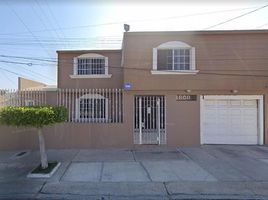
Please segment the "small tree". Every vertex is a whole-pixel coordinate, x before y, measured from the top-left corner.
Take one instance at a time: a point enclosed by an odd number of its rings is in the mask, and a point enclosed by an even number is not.
[[[20,127],[32,127],[37,129],[39,139],[39,143],[41,160],[41,167],[44,169],[48,167],[47,155],[45,151],[45,142],[42,130],[44,126],[50,125],[66,121],[67,119],[67,110],[65,107],[57,106],[28,106],[24,107],[8,106],[10,107],[5,107],[0,110],[0,123],[4,125]]]

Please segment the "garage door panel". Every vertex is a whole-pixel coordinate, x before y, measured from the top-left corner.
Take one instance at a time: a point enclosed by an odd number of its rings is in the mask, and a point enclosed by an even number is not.
[[[233,140],[230,140],[227,138],[223,136],[216,136],[216,137],[212,135],[211,136],[215,137],[212,139],[213,138],[208,139],[210,138],[207,139],[207,144],[215,144],[215,140],[219,141],[216,143],[219,144],[242,144],[240,145],[245,144],[252,144],[252,145],[256,144],[255,142],[256,138],[254,137],[249,137],[251,136],[246,137],[245,136],[243,140],[241,140],[241,136],[236,136],[231,139]]]
[[[230,102],[230,106],[232,107],[236,107],[241,105],[241,100],[225,100]]]
[[[210,99],[208,100],[204,100],[204,104],[202,116],[203,116],[202,134],[203,138],[203,143],[208,144],[258,144],[257,123],[257,100],[250,100],[238,99],[232,100],[226,99],[218,100]]]

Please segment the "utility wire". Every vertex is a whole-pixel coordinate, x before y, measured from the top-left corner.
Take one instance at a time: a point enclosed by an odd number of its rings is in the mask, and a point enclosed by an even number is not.
[[[2,73],[0,73],[3,78],[8,80],[10,83],[16,87],[17,87],[17,83],[10,78],[6,75],[5,71],[2,71]]]
[[[139,22],[143,23],[147,21],[153,21],[166,20],[180,18],[192,17],[197,16],[214,14],[227,12],[231,12],[235,11],[251,9],[257,7],[249,7],[247,8],[241,8],[225,10],[221,10],[208,12],[204,12],[192,14],[183,15],[166,17],[158,18],[151,18],[135,20],[128,20],[115,22],[111,22],[98,24],[92,24],[80,26],[63,27],[56,29],[49,29],[35,30],[31,31],[34,33],[50,31],[59,30],[69,30],[83,28],[97,27],[101,26],[112,25],[127,23],[132,22]],[[16,33],[4,33],[0,34],[1,35],[23,34],[27,34],[29,32],[18,32]]]
[[[268,25],[268,22],[259,26],[255,27],[257,29],[262,28]]]
[[[59,30],[61,33],[63,37],[62,37],[66,42],[66,38],[67,38],[65,34],[62,30],[62,28],[59,22],[58,21],[57,16],[56,18],[48,2],[46,1],[48,0],[46,0],[44,1],[47,7],[51,17],[52,17],[53,21],[52,19],[52,25],[54,21],[56,25],[56,26]],[[67,42],[67,43],[69,46],[71,45]]]
[[[53,81],[55,81],[55,79],[52,79],[52,78],[37,72],[31,70],[27,68],[23,68],[23,69],[28,71],[35,75],[39,75],[37,76]],[[23,64],[23,63],[15,62],[9,61],[11,62],[7,61],[4,61],[0,60],[0,62],[11,64]],[[30,66],[32,66],[28,64],[30,63],[24,63],[24,65]]]
[[[47,50],[39,40],[38,37],[36,37],[29,27],[27,25],[18,14],[14,8],[13,10],[13,8],[6,0],[5,2],[8,6],[10,9],[15,15],[27,30],[32,36],[39,44],[40,46],[48,55],[49,57],[49,54]]]
[[[59,60],[56,58],[44,58],[46,59],[41,58],[27,57],[22,56],[4,55],[0,55],[0,57],[9,58],[15,58],[29,60],[33,60],[47,62],[57,63],[58,62],[69,64],[73,64],[73,62],[69,60],[72,60],[70,59],[59,59]],[[268,60],[268,57],[250,57],[246,58],[223,58],[200,58],[197,60],[203,61],[207,61],[205,60],[212,61],[234,61],[239,60],[237,61],[252,60]],[[29,63],[22,62],[18,62],[17,63],[23,64],[27,64]]]
[[[218,71],[216,70],[200,70],[197,74],[215,75],[228,76],[240,76],[257,77],[268,77],[268,75],[256,74],[248,74],[226,73],[221,73],[213,72],[214,71]],[[126,68],[114,66],[108,66],[108,68],[112,68],[121,70],[125,70],[146,71],[150,72],[152,69],[148,67],[148,68],[129,67],[124,67]],[[268,70],[248,70],[248,72],[250,72],[255,71],[253,72],[260,71],[268,71]],[[246,71],[241,69],[242,70],[236,70],[237,72]],[[233,71],[231,70],[218,70],[219,71]],[[184,73],[187,74],[187,73],[188,72]],[[209,71],[213,71],[211,72]]]
[[[237,19],[253,13],[265,8],[268,6],[268,4],[266,5],[265,5],[256,9],[255,9],[251,11],[235,17],[222,22],[216,24],[208,27],[203,30],[206,30],[217,27],[217,26],[227,23],[231,21],[233,21]]]

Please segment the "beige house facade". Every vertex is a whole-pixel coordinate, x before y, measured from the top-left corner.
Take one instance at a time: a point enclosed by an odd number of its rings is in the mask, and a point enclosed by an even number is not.
[[[245,30],[241,31],[200,31],[160,32],[125,32],[121,50],[84,50],[58,51],[58,89],[46,91],[46,103],[66,106],[70,112],[68,122],[44,129],[48,148],[131,148],[141,145],[161,145],[170,147],[183,146],[198,146],[204,144],[227,144],[264,145],[268,144],[267,116],[268,72],[268,30]],[[37,140],[34,130],[21,130],[8,127],[1,127],[0,142],[0,149],[37,148]]]

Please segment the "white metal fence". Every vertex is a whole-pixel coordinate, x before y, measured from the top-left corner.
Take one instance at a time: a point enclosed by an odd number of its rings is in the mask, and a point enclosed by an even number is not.
[[[121,89],[59,89],[57,94],[58,104],[64,106],[68,108],[69,115],[68,120],[70,122],[89,123],[87,122],[98,123],[119,123],[123,122],[123,94]]]
[[[7,89],[4,89],[0,90],[0,107],[7,106],[37,106],[46,105],[46,92],[41,90],[23,90]]]
[[[46,91],[38,90],[24,90],[20,91],[16,90],[0,90],[0,107],[7,106],[34,106],[47,105],[47,102],[53,102],[53,100],[46,98],[51,98],[56,99],[55,105],[63,106],[68,109],[68,122],[83,123],[123,123],[123,93],[122,89],[59,89],[53,92],[48,96]]]

